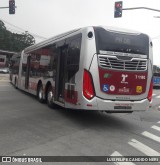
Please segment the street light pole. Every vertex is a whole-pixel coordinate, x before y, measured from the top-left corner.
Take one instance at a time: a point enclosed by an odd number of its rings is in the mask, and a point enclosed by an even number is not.
[[[3,9],[8,8],[10,7],[0,7],[0,9]]]
[[[146,7],[135,7],[133,8],[124,8],[121,10],[129,10],[142,9],[150,10],[160,12],[160,10]]]
[[[160,16],[154,16],[154,18],[160,18]]]

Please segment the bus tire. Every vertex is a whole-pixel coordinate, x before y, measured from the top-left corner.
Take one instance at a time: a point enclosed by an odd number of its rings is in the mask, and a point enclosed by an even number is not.
[[[47,99],[46,97],[47,101],[47,105],[51,108],[53,108],[55,104],[54,105],[53,100],[54,96],[52,95],[54,95],[53,92],[52,86],[50,85],[47,90]]]
[[[40,103],[44,103],[43,94],[43,88],[42,84],[39,84],[38,87],[37,94],[38,100]]]

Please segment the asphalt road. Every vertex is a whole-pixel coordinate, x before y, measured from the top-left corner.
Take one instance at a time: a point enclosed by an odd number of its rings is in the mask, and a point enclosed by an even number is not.
[[[32,96],[14,88],[10,83],[6,77],[0,75],[0,156],[6,156],[10,155],[17,156],[84,156],[108,156],[112,155],[135,156],[160,156],[160,90],[156,89],[153,93],[153,107],[145,112],[135,112],[131,114],[111,114],[96,112],[92,112],[72,111],[61,109],[52,109],[47,107],[47,105],[39,103],[36,98]],[[85,163],[53,163],[59,165],[64,164],[70,165],[71,164],[83,165],[98,164],[117,164],[115,163],[103,163],[83,162]],[[147,164],[159,164],[157,163],[144,163]],[[137,162],[133,164],[141,164],[143,163]],[[52,163],[45,163],[48,164],[54,164]]]

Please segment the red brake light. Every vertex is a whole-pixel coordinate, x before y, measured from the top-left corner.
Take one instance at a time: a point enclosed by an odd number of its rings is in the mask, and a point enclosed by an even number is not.
[[[83,94],[86,98],[90,100],[91,99],[95,96],[94,88],[93,84],[92,75],[90,74],[91,73],[86,70],[84,70],[83,81]]]
[[[151,80],[150,87],[148,94],[148,97],[147,97],[150,102],[151,102],[152,98],[153,86],[153,80]]]

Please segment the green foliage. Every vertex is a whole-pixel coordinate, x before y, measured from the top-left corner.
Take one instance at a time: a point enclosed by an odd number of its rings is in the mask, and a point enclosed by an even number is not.
[[[0,20],[0,49],[4,50],[17,52],[21,51],[25,48],[34,44],[35,44],[35,40],[33,36],[27,32],[21,34],[13,33],[7,30],[4,23]]]
[[[153,65],[153,73],[160,73],[160,67],[159,67],[155,65]]]

